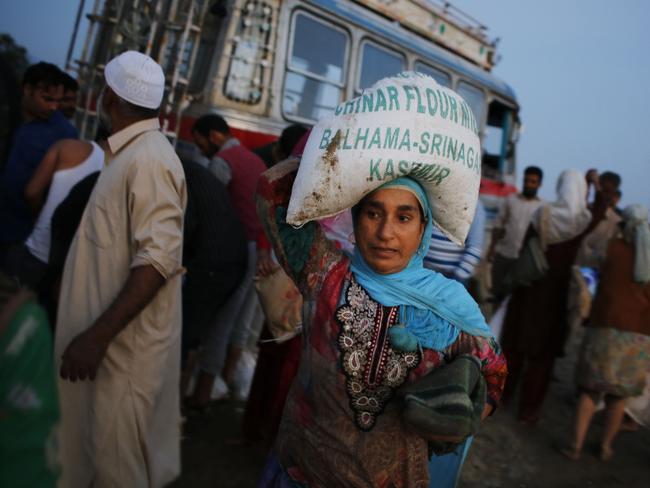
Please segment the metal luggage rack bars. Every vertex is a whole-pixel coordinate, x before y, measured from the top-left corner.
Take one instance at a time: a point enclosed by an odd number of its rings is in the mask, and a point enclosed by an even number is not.
[[[162,130],[174,145],[177,141],[182,114],[192,100],[189,92],[190,78],[197,54],[203,22],[209,7],[208,0],[95,0],[91,12],[87,14],[88,28],[79,59],[72,60],[81,17],[85,6],[85,0],[81,0],[65,68],[76,74],[80,85],[81,98],[77,111],[77,123],[83,137],[92,138],[97,128],[96,102],[103,83],[103,70],[106,62],[114,56],[127,49],[134,49],[149,55],[161,64],[166,74],[166,91],[161,107]]]

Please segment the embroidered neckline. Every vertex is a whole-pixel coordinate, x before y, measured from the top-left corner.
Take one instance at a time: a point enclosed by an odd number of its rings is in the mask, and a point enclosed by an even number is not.
[[[357,426],[364,431],[369,431],[374,427],[376,420],[394,394],[395,389],[399,388],[405,381],[409,372],[417,366],[421,360],[419,352],[403,352],[393,349],[390,345],[388,337],[388,328],[394,326],[397,320],[399,307],[385,307],[371,299],[365,290],[352,277],[345,293],[344,303],[337,309],[336,318],[340,326],[338,338],[338,346],[341,353],[341,365],[346,378],[346,389],[351,407],[354,412]]]

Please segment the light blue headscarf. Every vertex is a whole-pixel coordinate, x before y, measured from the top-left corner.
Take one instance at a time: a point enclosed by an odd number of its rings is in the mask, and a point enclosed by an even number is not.
[[[357,246],[352,257],[351,269],[357,281],[369,294],[375,300],[385,306],[400,306],[400,320],[402,327],[393,326],[389,331],[392,346],[404,350],[414,350],[419,346],[440,351],[452,344],[456,339],[460,331],[489,338],[492,334],[478,306],[463,285],[423,266],[423,260],[429,247],[433,225],[429,202],[421,186],[414,180],[408,177],[400,177],[381,186],[380,189],[395,188],[405,189],[413,193],[422,205],[426,224],[421,243],[416,253],[402,271],[391,274],[379,274],[372,270],[365,261]],[[352,212],[356,223],[356,211]]]

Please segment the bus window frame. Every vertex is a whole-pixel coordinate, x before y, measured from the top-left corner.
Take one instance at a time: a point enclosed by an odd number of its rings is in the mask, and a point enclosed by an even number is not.
[[[453,89],[454,83],[454,79],[453,74],[449,72],[422,60],[422,59],[418,57],[415,60],[412,66],[413,71],[418,72],[417,65],[421,65],[427,68],[445,75],[448,77],[449,83],[448,85],[443,85],[450,89]]]
[[[284,97],[286,86],[286,81],[288,73],[296,73],[306,77],[317,81],[335,86],[340,89],[341,95],[340,103],[346,98],[346,88],[349,84],[350,66],[350,58],[353,46],[353,38],[352,34],[349,30],[333,21],[322,17],[302,8],[296,8],[290,13],[291,17],[289,24],[290,28],[285,59],[280,96],[278,97],[281,116],[286,120],[313,125],[318,121],[292,114],[287,114],[284,110]],[[292,67],[291,62],[296,30],[295,27],[298,15],[303,15],[332,29],[342,32],[346,37],[346,48],[343,61],[343,74],[341,83],[331,81],[323,77],[302,69]]]
[[[485,132],[488,126],[487,122],[489,115],[488,113],[490,105],[495,101],[505,107],[510,112],[510,118],[508,130],[504,132],[501,142],[501,152],[498,156],[503,159],[502,167],[499,168],[501,175],[505,180],[512,179],[513,184],[517,173],[516,154],[518,139],[519,113],[519,106],[513,103],[507,99],[492,92],[488,91],[488,97],[486,101],[485,126]],[[507,171],[508,160],[503,152],[507,147],[508,144],[513,144],[515,153],[513,154],[514,166],[512,173]]]
[[[482,113],[481,120],[477,120],[477,124],[479,128],[479,137],[482,144],[485,133],[485,127],[487,119],[487,115],[489,103],[488,101],[491,100],[491,93],[482,86],[470,81],[463,77],[459,77],[454,84],[452,88],[462,99],[462,95],[458,92],[460,83],[464,83],[477,90],[481,92],[483,95],[484,104]]]
[[[357,49],[357,67],[354,88],[354,96],[357,96],[365,90],[359,87],[361,74],[363,69],[363,49],[366,43],[372,44],[379,49],[392,54],[396,54],[402,58],[403,62],[403,66],[402,71],[408,69],[409,65],[409,58],[406,52],[387,47],[370,36],[365,35],[360,38]]]

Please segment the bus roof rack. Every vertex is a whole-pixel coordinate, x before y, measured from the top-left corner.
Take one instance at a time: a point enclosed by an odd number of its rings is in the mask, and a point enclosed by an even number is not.
[[[381,14],[386,17],[397,22],[405,28],[415,32],[458,54],[473,63],[488,71],[492,69],[497,62],[496,50],[497,40],[490,40],[487,35],[487,27],[469,14],[454,6],[450,2],[441,0],[353,0],[358,3]]]

